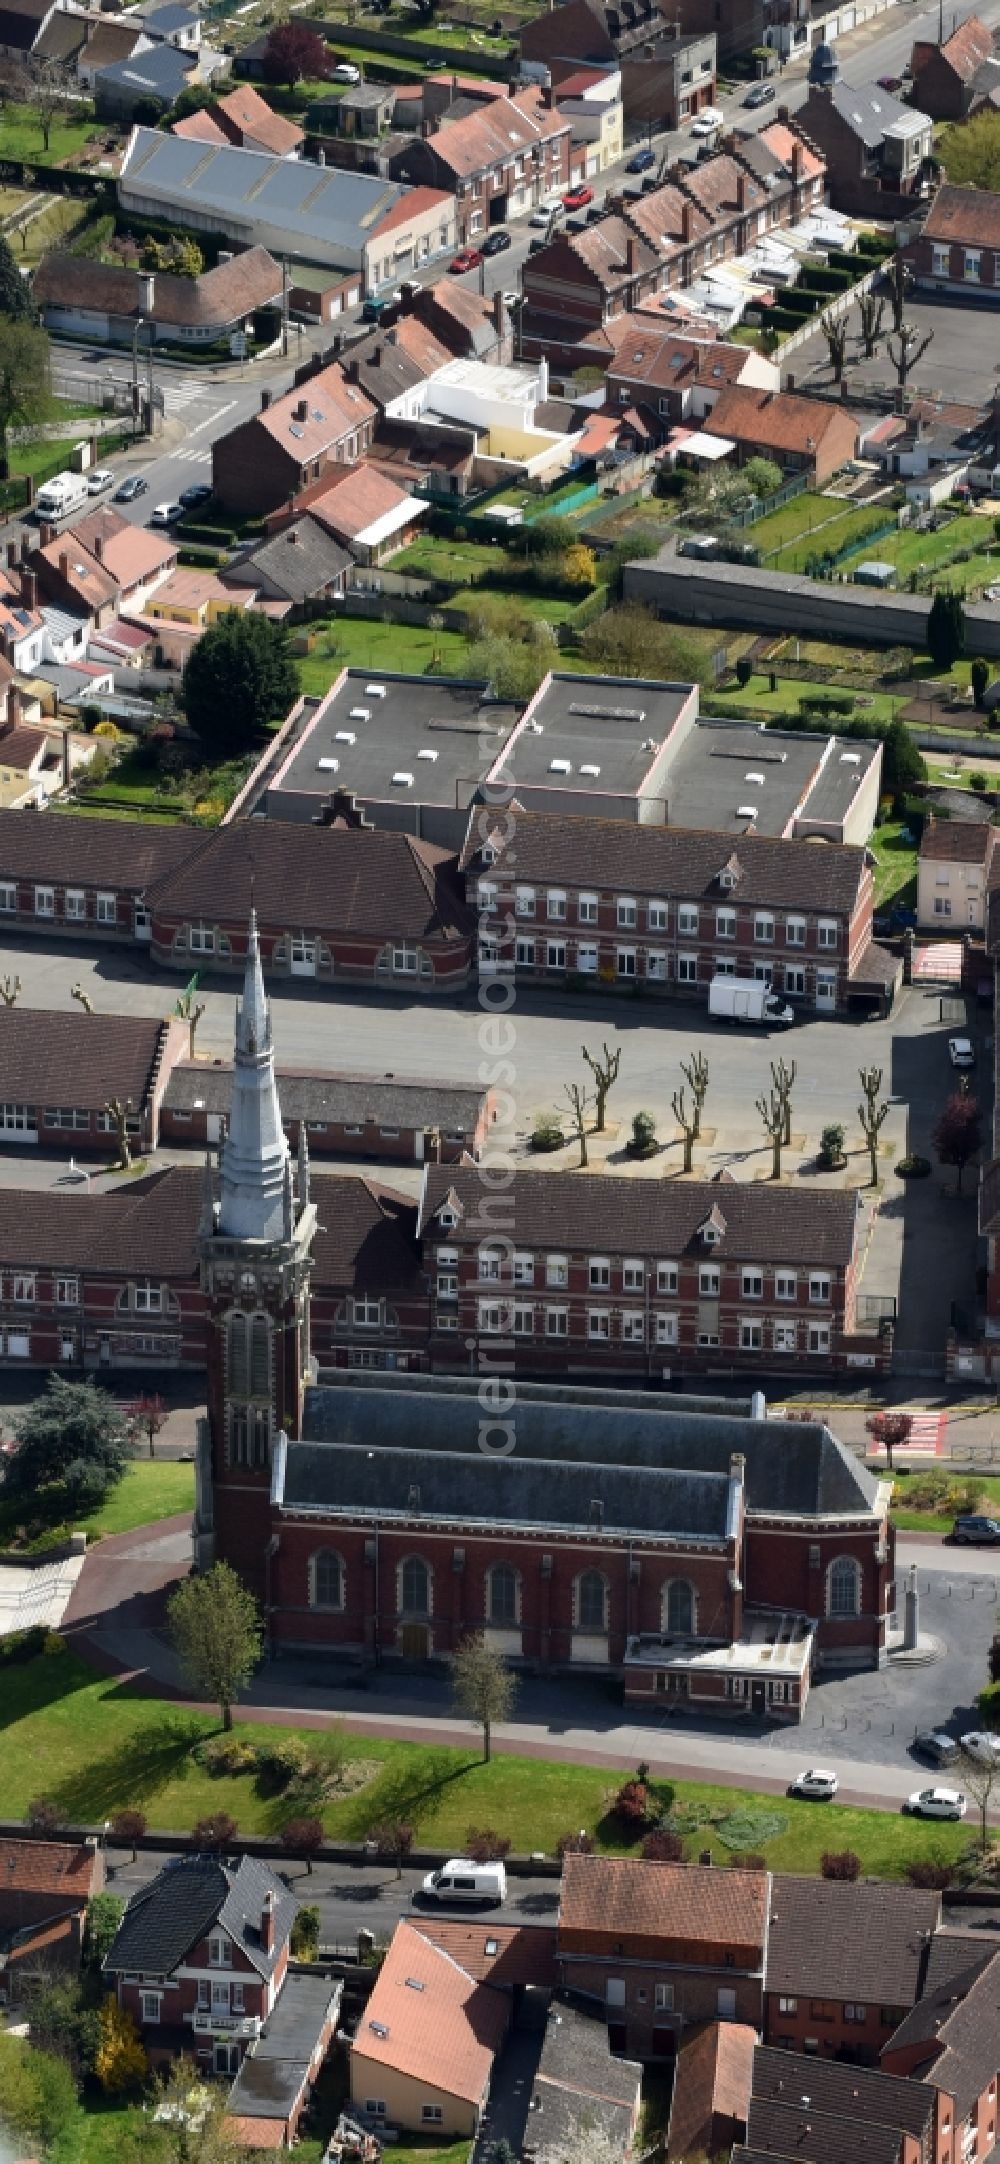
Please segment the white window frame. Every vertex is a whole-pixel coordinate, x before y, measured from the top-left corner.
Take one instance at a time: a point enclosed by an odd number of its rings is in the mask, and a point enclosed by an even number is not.
[[[547,1305],[545,1309],[545,1334],[547,1338],[567,1338],[569,1333],[569,1311],[567,1307]]]
[[[82,889],[73,889],[67,888],[64,893],[64,915],[68,921],[81,921],[86,919],[86,891]]]
[[[105,924],[117,922],[117,895],[113,892],[99,890],[96,895],[96,922]]]
[[[566,1255],[550,1254],[546,1256],[545,1269],[545,1282],[547,1287],[558,1289],[567,1288],[569,1281],[569,1261]]]
[[[721,1267],[717,1264],[703,1264],[699,1265],[699,1296],[705,1298],[720,1298],[721,1284]]]
[[[772,1325],[772,1347],[776,1352],[795,1353],[798,1348],[798,1328],[796,1323],[788,1321],[779,1321],[775,1320]]]
[[[794,1302],[798,1296],[798,1277],[797,1272],[779,1267],[775,1272],[775,1299],[784,1302]]]
[[[607,1308],[587,1308],[587,1336],[589,1341],[605,1343],[610,1342],[611,1334],[611,1311]]]
[[[767,911],[756,911],[754,918],[754,929],[753,934],[755,943],[762,944],[774,944],[775,922],[773,914]]]
[[[700,912],[698,906],[686,903],[677,905],[677,932],[679,937],[698,937],[700,928]]]
[[[718,907],[716,911],[715,923],[716,937],[720,939],[735,940],[737,932],[737,916],[735,908],[728,908]]]
[[[667,981],[669,972],[668,957],[664,950],[649,949],[646,956],[646,976],[649,981],[662,982]]]
[[[18,889],[16,883],[5,881],[0,883],[0,913],[16,913],[18,906]]]
[[[696,954],[677,954],[677,981],[681,984],[685,983],[696,984],[698,980],[698,958]]]
[[[597,974],[599,966],[599,949],[596,943],[578,943],[576,953],[576,967],[579,974]]]
[[[669,906],[665,900],[654,900],[647,903],[647,928],[652,932],[667,932],[669,925]]]
[[[609,1256],[593,1255],[588,1258],[588,1290],[593,1291],[610,1291],[611,1279],[611,1261]]]
[[[839,925],[838,920],[831,918],[819,918],[817,925],[817,945],[820,950],[828,952],[837,949],[839,938]]]
[[[825,1271],[812,1271],[809,1276],[808,1295],[810,1305],[829,1305],[832,1297],[832,1277]]]
[[[619,896],[617,900],[616,911],[616,924],[618,929],[634,930],[637,926],[638,920],[638,906],[635,897]]]
[[[660,1346],[675,1346],[678,1342],[678,1315],[672,1312],[658,1311],[654,1314],[654,1335],[655,1343]]]
[[[553,922],[565,922],[567,914],[567,896],[565,890],[557,889],[548,889],[546,895],[546,919]]]
[[[785,931],[786,945],[804,947],[806,942],[806,921],[804,917],[798,916],[788,916],[785,922]]]
[[[39,917],[50,918],[55,917],[55,894],[53,886],[43,885],[36,885],[33,890],[34,914]]]
[[[596,925],[598,921],[599,909],[599,895],[595,892],[584,891],[577,896],[577,921],[581,924]]]
[[[741,1297],[745,1299],[762,1299],[764,1287],[763,1272],[759,1266],[744,1266],[741,1273]]]
[[[622,1287],[624,1292],[642,1292],[645,1287],[645,1264],[641,1258],[627,1257],[622,1260]]]

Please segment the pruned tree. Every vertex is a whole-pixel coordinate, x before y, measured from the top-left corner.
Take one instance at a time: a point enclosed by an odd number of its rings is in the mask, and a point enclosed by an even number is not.
[[[861,296],[859,303],[860,329],[864,354],[865,358],[873,358],[882,330],[884,315],[884,300],[872,290]]]
[[[932,1139],[937,1156],[943,1165],[954,1166],[957,1171],[957,1191],[962,1192],[962,1180],[965,1167],[982,1146],[982,1123],[977,1099],[971,1095],[953,1094],[948,1099],[933,1131]]]
[[[128,1169],[132,1162],[131,1143],[128,1131],[128,1120],[133,1110],[133,1102],[130,1098],[122,1100],[116,1096],[106,1101],[104,1109],[111,1120],[115,1130],[118,1147],[118,1163],[124,1169]]]
[[[78,982],[71,989],[71,998],[79,1004],[85,1013],[90,1014],[94,1013],[94,1003],[90,996],[83,988],[82,983]]]
[[[195,1057],[195,1038],[198,1025],[205,1012],[205,1003],[196,1003],[190,989],[186,989],[179,997],[176,1006],[176,1015],[187,1022],[189,1033],[188,1056],[192,1062]]]
[[[22,984],[19,976],[12,978],[8,974],[0,982],[0,1004],[6,1007],[13,1007],[22,989]]]
[[[690,1055],[689,1060],[680,1062],[682,1074],[691,1091],[693,1103],[693,1140],[699,1139],[701,1134],[701,1119],[709,1083],[709,1068],[706,1056],[699,1051]]]
[[[755,1107],[762,1120],[766,1134],[771,1141],[772,1151],[771,1177],[776,1180],[780,1178],[781,1168],[781,1155],[785,1137],[785,1108],[782,1098],[773,1088],[768,1096],[762,1093],[755,1101]]]
[[[891,312],[893,330],[898,333],[903,327],[906,303],[912,288],[913,280],[912,270],[901,254],[897,253],[883,272],[884,288]]]
[[[896,375],[898,390],[902,393],[913,370],[933,340],[934,333],[931,329],[918,341],[918,333],[910,326],[904,323],[886,338],[886,351]]]
[[[774,1093],[780,1099],[783,1113],[783,1145],[787,1147],[791,1142],[792,1092],[797,1075],[797,1064],[794,1060],[787,1066],[782,1056],[777,1061],[771,1063],[770,1069]]]
[[[312,1874],[313,1860],[323,1845],[325,1836],[322,1818],[315,1816],[301,1816],[289,1820],[280,1831],[279,1844],[284,1852],[305,1862],[307,1876]]]
[[[232,1814],[224,1810],[207,1813],[196,1821],[192,1829],[191,1840],[195,1849],[207,1854],[220,1854],[231,1848],[238,1831],[238,1824]]]
[[[820,327],[826,340],[834,382],[838,385],[842,382],[846,363],[847,341],[847,323],[846,316],[834,317],[830,312],[821,316]]]
[[[452,1685],[456,1707],[483,1730],[483,1763],[490,1763],[493,1725],[510,1719],[517,1693],[517,1681],[503,1657],[481,1633],[469,1635],[461,1641],[452,1658]]]
[[[583,1084],[571,1083],[565,1086],[564,1091],[570,1110],[573,1133],[580,1147],[579,1169],[588,1166],[587,1119],[590,1108],[590,1100]]]
[[[394,1861],[397,1879],[401,1879],[403,1864],[413,1845],[415,1832],[411,1824],[399,1819],[382,1822],[372,1828],[369,1838],[373,1841],[379,1858]]]
[[[888,1100],[879,1101],[883,1078],[882,1069],[873,1065],[859,1070],[859,1077],[862,1093],[862,1102],[858,1108],[858,1116],[870,1161],[871,1186],[876,1188],[878,1181],[877,1159],[879,1135],[889,1111]]]
[[[692,1169],[693,1146],[697,1136],[699,1124],[697,1107],[693,1107],[689,1115],[685,1092],[682,1088],[673,1094],[671,1102],[673,1113],[682,1131],[683,1143],[683,1172],[690,1173]]]
[[[581,1047],[582,1055],[594,1078],[595,1118],[595,1132],[604,1132],[607,1099],[611,1089],[617,1080],[620,1066],[621,1050],[612,1051],[605,1041],[599,1055],[592,1055],[585,1045]]]
[[[865,1420],[865,1426],[876,1445],[885,1448],[888,1471],[892,1471],[894,1450],[905,1445],[909,1438],[913,1424],[913,1416],[904,1412],[886,1411],[875,1412]]]
[[[188,1683],[220,1706],[224,1731],[233,1729],[232,1706],[249,1681],[261,1652],[262,1630],[259,1608],[251,1593],[226,1562],[218,1562],[203,1576],[187,1578],[179,1585],[167,1607],[171,1639]]]
[[[128,1404],[126,1410],[128,1417],[147,1438],[150,1459],[154,1457],[155,1438],[165,1424],[168,1416],[168,1409],[165,1399],[158,1393],[142,1394]]]

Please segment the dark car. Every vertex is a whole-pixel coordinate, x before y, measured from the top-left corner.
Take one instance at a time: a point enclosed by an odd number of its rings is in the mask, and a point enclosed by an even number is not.
[[[117,502],[130,502],[147,492],[148,482],[140,476],[131,475],[124,480],[116,491],[113,500]]]
[[[775,89],[772,83],[761,81],[756,83],[751,87],[743,101],[744,107],[748,109],[757,109],[775,100]]]
[[[212,488],[210,484],[203,483],[191,485],[181,492],[178,499],[181,505],[187,509],[196,507],[208,501],[212,495]]]
[[[929,1760],[937,1766],[946,1766],[956,1763],[960,1756],[960,1747],[956,1740],[943,1731],[922,1731],[915,1736],[912,1748],[915,1752]]]
[[[1000,1544],[1000,1520],[982,1515],[964,1514],[955,1518],[950,1538],[955,1544],[969,1544],[992,1545]]]
[[[482,242],[482,252],[484,256],[491,256],[506,251],[512,244],[510,233],[502,228],[495,228],[490,231]]]
[[[654,166],[656,162],[656,153],[649,147],[644,147],[636,152],[628,161],[625,169],[629,173],[642,173]]]
[[[878,85],[888,93],[895,94],[899,92],[903,86],[902,78],[891,74],[885,74],[878,78]]]

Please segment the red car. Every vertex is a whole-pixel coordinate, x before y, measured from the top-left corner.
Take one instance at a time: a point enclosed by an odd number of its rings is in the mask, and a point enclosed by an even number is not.
[[[473,247],[466,247],[461,249],[449,266],[450,274],[461,274],[480,266],[484,259],[481,249]]]
[[[580,210],[593,201],[593,190],[585,184],[580,184],[562,195],[562,202],[567,210]]]

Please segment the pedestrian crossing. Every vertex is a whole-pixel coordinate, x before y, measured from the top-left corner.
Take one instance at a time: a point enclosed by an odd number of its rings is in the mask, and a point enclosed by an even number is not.
[[[163,384],[164,407],[166,412],[181,412],[193,403],[204,399],[208,388],[202,381],[187,381],[175,382],[171,380]]]
[[[166,454],[172,461],[204,466],[210,466],[213,458],[210,450],[187,449],[180,448]]]
[[[908,1412],[913,1424],[906,1443],[903,1447],[905,1451],[939,1456],[943,1455],[948,1413],[902,1407],[897,1410]]]

